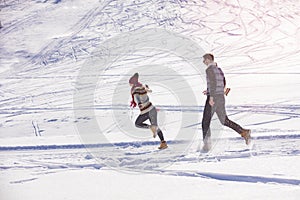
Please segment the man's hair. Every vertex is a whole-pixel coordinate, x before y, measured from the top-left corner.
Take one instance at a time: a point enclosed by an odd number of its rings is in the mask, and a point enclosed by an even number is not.
[[[208,53],[204,55],[203,56],[204,59],[208,59],[212,61],[214,61],[214,56],[212,54]]]

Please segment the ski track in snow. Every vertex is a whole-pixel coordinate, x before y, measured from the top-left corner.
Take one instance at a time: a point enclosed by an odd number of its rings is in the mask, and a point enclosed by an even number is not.
[[[254,147],[252,149],[242,148],[243,139],[228,139],[227,142],[231,147],[238,146],[228,150],[224,149],[220,152],[216,153],[202,154],[197,151],[188,154],[174,151],[178,145],[186,141],[170,141],[169,146],[173,149],[169,149],[159,152],[166,155],[162,159],[156,158],[152,151],[158,146],[158,142],[129,142],[115,143],[113,148],[111,144],[76,145],[52,145],[30,146],[22,146],[0,147],[0,156],[2,163],[0,166],[0,170],[15,170],[20,169],[25,170],[29,170],[34,174],[34,178],[25,179],[13,181],[14,184],[21,183],[38,179],[39,175],[50,173],[58,173],[62,170],[73,170],[88,169],[103,170],[108,169],[112,166],[106,165],[110,158],[117,158],[121,170],[141,171],[143,173],[159,173],[164,175],[205,178],[223,181],[229,181],[255,183],[272,183],[292,185],[300,185],[300,180],[296,179],[279,177],[271,177],[247,175],[238,175],[222,173],[215,173],[184,170],[170,170],[158,167],[154,164],[158,161],[161,165],[164,161],[168,165],[173,164],[180,165],[180,163],[192,163],[213,162],[218,163],[228,161],[232,159],[248,159],[256,157],[279,157],[277,158],[296,156],[300,156],[300,135],[284,135],[280,136],[269,136],[253,138]],[[96,158],[93,156],[93,152],[87,152],[87,149],[101,149],[101,156]],[[226,140],[221,138],[217,144],[220,148]],[[122,149],[115,156],[114,154],[114,148]]]
[[[219,180],[224,181],[244,182],[249,183],[275,183],[279,184],[296,185],[296,186],[300,185],[300,180],[296,179],[292,179],[276,178],[259,176],[239,175],[228,174],[216,173],[196,172],[180,172],[164,171],[160,171],[164,174],[175,176],[195,177],[199,177],[203,178]]]
[[[284,25],[295,28],[295,35],[299,29],[293,19],[299,19],[298,8],[291,2],[286,2],[286,8],[267,2],[258,2],[254,1],[247,6],[240,2],[238,7],[235,3],[218,1],[210,3],[218,8],[218,12],[206,10],[202,7],[204,3],[197,4],[193,2],[175,1],[158,2],[154,4],[146,1],[128,2],[102,1],[89,10],[69,29],[70,35],[53,39],[44,46],[34,55],[29,52],[24,53],[30,55],[26,61],[14,67],[14,73],[4,77],[5,81],[1,88],[0,95],[0,103],[1,127],[11,126],[11,122],[22,125],[26,123],[29,128],[34,120],[39,124],[57,119],[49,119],[54,112],[58,116],[66,110],[72,112],[72,97],[74,90],[75,75],[79,68],[78,63],[89,57],[94,48],[103,41],[119,32],[130,31],[142,28],[152,27],[156,25],[193,37],[198,40],[198,36],[203,36],[202,41],[204,46],[210,45],[209,49],[219,55],[219,59],[225,59],[238,52],[239,57],[243,60],[233,68],[226,68],[226,73],[233,77],[242,75],[257,74],[265,75],[280,74],[292,75],[299,74],[299,72],[290,73],[282,70],[274,71],[267,70],[272,67],[266,64],[271,62],[280,65],[286,61],[292,62],[299,55],[296,46],[285,47],[285,40],[292,41],[294,32],[290,33],[285,32]],[[289,110],[294,107],[291,103],[282,107],[275,105],[267,105],[265,109],[263,105],[250,105],[248,110],[245,106],[237,108],[228,104],[228,112],[232,110],[239,112],[249,111],[250,113],[287,115],[281,119],[271,120],[248,125],[259,125],[297,118],[299,114],[299,106],[295,105],[295,110]],[[17,31],[38,21],[44,10],[49,12],[56,9],[53,1],[47,1],[42,10],[28,13],[22,18],[15,19],[2,29],[3,41],[5,44],[5,35]],[[279,48],[275,55],[269,55],[263,59],[256,57],[258,52],[268,52],[269,48]],[[13,7],[25,9],[27,4],[20,4],[16,1],[6,1],[2,7]],[[219,13],[229,13],[229,21],[223,21]],[[226,44],[221,42],[220,38],[229,36],[233,39]],[[20,91],[12,90],[26,84],[27,79],[31,87],[25,87]],[[211,21],[211,17],[220,19],[217,28]],[[142,56],[132,59],[132,64],[146,57]],[[60,66],[69,65],[74,65],[73,69],[64,69]],[[25,121],[18,116],[25,116],[35,119]],[[201,16],[201,20],[193,17],[199,12]],[[144,19],[147,23],[139,24],[138,21]],[[286,36],[277,39],[277,33]],[[79,119],[70,119],[71,114],[68,115],[71,123]],[[46,91],[37,89],[49,87]],[[66,122],[65,118],[56,120]],[[88,31],[87,37],[81,36]],[[250,71],[241,73],[241,69]],[[55,81],[57,87],[51,87]],[[285,109],[279,112],[274,109]],[[40,115],[48,117],[40,119]],[[275,11],[280,11],[280,15]],[[55,73],[60,70],[60,74]],[[59,4],[64,2],[55,2]]]

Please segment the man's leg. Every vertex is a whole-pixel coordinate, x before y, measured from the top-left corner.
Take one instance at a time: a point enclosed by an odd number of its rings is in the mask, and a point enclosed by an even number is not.
[[[202,126],[203,138],[203,142],[206,138],[210,138],[211,136],[210,126],[211,120],[213,113],[212,108],[209,103],[209,96],[207,96],[207,98],[204,109],[202,121]]]
[[[204,109],[202,123],[203,141],[204,144],[201,151],[204,152],[208,152],[211,148],[212,144],[211,143],[211,135],[210,126],[212,117],[214,113],[214,109],[210,106],[209,101],[210,96],[207,96],[207,98]]]
[[[240,125],[234,122],[229,119],[226,113],[225,106],[225,99],[223,95],[221,95],[215,100],[216,112],[218,117],[221,123],[226,126],[234,130],[238,133],[241,134],[241,133],[243,129]]]
[[[215,104],[216,108],[216,112],[221,123],[226,126],[232,129],[238,133],[244,138],[247,145],[250,143],[251,137],[250,135],[251,131],[247,129],[243,129],[240,125],[234,122],[229,119],[226,113],[225,106],[225,99],[223,95],[217,99]]]

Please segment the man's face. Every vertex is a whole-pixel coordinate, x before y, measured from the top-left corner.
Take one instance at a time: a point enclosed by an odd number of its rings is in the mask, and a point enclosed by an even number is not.
[[[209,60],[205,58],[203,58],[203,62],[206,66],[207,65],[209,64]]]

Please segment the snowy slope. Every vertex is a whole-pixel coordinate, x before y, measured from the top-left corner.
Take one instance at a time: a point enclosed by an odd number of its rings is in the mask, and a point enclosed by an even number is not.
[[[0,20],[3,27],[0,31],[0,198],[4,199],[142,199],[297,199],[300,194],[300,128],[299,124],[300,106],[299,82],[300,48],[300,17],[299,0],[281,1],[256,0],[238,1],[188,1],[170,0],[166,1],[62,0],[6,0],[0,2]],[[225,73],[231,91],[226,99],[228,116],[243,126],[252,129],[254,141],[248,148],[241,138],[231,130],[219,127],[217,120],[213,120],[214,132],[214,148],[210,153],[203,155],[198,150],[202,140],[201,121],[205,97],[201,94],[205,87],[204,66],[201,62],[202,52],[212,52]],[[138,70],[143,81],[154,90],[150,97],[159,110],[159,122],[170,147],[163,151],[156,150],[158,143],[147,130],[136,129],[133,124],[139,112],[128,107],[130,99],[127,79]],[[109,58],[116,58],[111,63]]]

